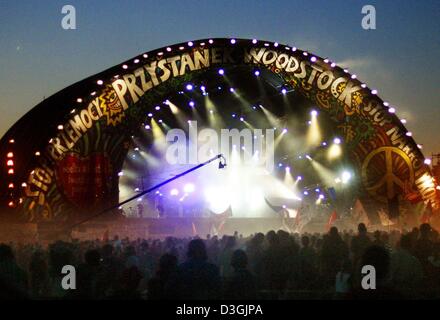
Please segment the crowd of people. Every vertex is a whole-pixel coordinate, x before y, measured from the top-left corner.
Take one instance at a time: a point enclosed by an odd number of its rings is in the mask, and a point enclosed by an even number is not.
[[[38,244],[20,244],[16,243],[0,244],[0,299],[225,299],[229,300],[270,299],[432,299],[440,298],[440,236],[428,223],[405,233],[397,231],[385,232],[381,231],[369,232],[364,224],[359,224],[357,231],[340,231],[334,226],[325,234],[290,234],[284,231],[271,231],[266,234],[258,233],[246,238],[238,234],[220,237],[207,235],[204,239],[196,237],[187,238],[145,239],[120,239],[116,235],[112,240],[72,241],[67,242],[57,241],[45,247]],[[64,289],[61,284],[65,275],[61,271],[67,264],[75,267],[75,289]],[[369,290],[362,285],[362,279],[367,275],[362,273],[362,266],[374,266],[374,280],[369,280]]]

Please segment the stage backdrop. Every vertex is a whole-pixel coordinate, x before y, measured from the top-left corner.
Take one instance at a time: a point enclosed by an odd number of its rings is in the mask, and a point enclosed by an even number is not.
[[[364,204],[385,203],[399,194],[415,196],[426,202],[432,201],[434,208],[439,206],[431,173],[418,146],[394,112],[394,108],[378,96],[376,91],[370,88],[355,76],[344,70],[328,59],[324,59],[310,52],[272,42],[243,39],[204,39],[165,47],[142,54],[63,90],[45,101],[20,120],[3,138],[2,144],[7,144],[8,139],[15,139],[15,149],[24,150],[21,155],[24,164],[18,173],[25,177],[26,186],[18,209],[27,221],[49,220],[66,220],[80,212],[86,215],[118,202],[118,175],[131,144],[133,128],[138,128],[156,104],[166,99],[168,93],[180,90],[184,83],[212,68],[249,65],[266,69],[283,79],[286,87],[296,90],[312,101],[335,121],[349,153],[351,162],[362,182]],[[29,138],[38,135],[38,142],[30,145]]]

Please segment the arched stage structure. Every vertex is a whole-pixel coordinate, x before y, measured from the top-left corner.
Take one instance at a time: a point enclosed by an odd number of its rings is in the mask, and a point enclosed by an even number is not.
[[[202,39],[173,45],[144,53],[68,87],[41,102],[17,122],[1,140],[0,157],[5,160],[12,151],[15,163],[14,172],[2,171],[1,176],[3,194],[7,195],[1,205],[10,204],[14,216],[23,217],[25,221],[69,221],[80,212],[84,217],[120,201],[119,186],[120,173],[139,127],[151,125],[151,114],[158,114],[159,105],[171,115],[170,108],[164,105],[170,94],[185,90],[186,83],[193,83],[196,87],[209,86],[209,78],[221,68],[238,72],[260,72],[277,83],[280,91],[286,92],[295,91],[325,114],[334,122],[355,174],[359,179],[359,195],[373,220],[376,211],[368,209],[386,205],[398,198],[400,204],[411,198],[432,204],[433,208],[439,208],[439,199],[429,167],[424,163],[424,156],[406,128],[396,115],[394,107],[380,98],[375,89],[370,88],[354,75],[338,66],[332,61],[294,47],[267,41],[244,39]]]

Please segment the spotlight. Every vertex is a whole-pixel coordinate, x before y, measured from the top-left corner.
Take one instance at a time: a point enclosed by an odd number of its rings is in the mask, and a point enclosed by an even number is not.
[[[191,41],[190,41],[187,43],[189,47],[192,47],[193,46],[193,42]]]
[[[282,130],[282,134],[286,134],[288,132],[287,128],[285,128]]]
[[[235,89],[231,87],[229,90],[232,94],[235,90]]]
[[[256,38],[255,40],[254,38],[252,41],[253,44],[256,44],[257,42]]]
[[[179,193],[178,189],[174,188],[170,191],[170,195],[173,196],[177,196]]]
[[[184,187],[184,192],[186,193],[190,193],[194,192],[195,188],[194,184],[190,183],[187,183]]]
[[[341,144],[341,139],[340,138],[336,138],[333,140],[334,144],[338,144],[337,145]]]
[[[302,179],[302,176],[298,176],[296,180],[299,181],[303,180]]]
[[[153,117],[153,114],[152,113],[148,113],[148,117]]]
[[[351,178],[351,173],[347,171],[343,171],[342,176],[342,183],[344,183],[344,184],[348,183]]]
[[[395,113],[396,111],[397,110],[393,107],[391,107],[388,109],[389,113]]]
[[[303,193],[304,195],[308,195],[309,194],[308,191],[304,191]]]
[[[224,69],[219,69],[218,72],[218,74],[223,75],[224,75]]]
[[[304,156],[309,160],[312,160],[312,158],[308,155]]]
[[[193,85],[191,84],[187,84],[186,86],[186,90],[190,91],[193,90]]]
[[[260,71],[258,70],[257,69],[254,73],[255,76],[259,76],[260,75]]]
[[[432,163],[431,159],[427,158],[424,160],[424,164],[429,165],[431,165],[431,161]]]
[[[317,60],[317,58],[313,56],[310,58],[311,63],[312,62],[316,62]]]
[[[205,86],[201,86],[200,88],[203,92],[204,91],[206,90]]]
[[[241,116],[239,120],[242,122],[244,121],[244,118],[242,117]]]
[[[284,88],[281,90],[282,94],[286,94],[287,92],[288,91]]]
[[[412,137],[410,136],[412,136],[412,132],[408,131],[407,133],[406,131],[406,136]]]
[[[285,168],[286,172],[290,172],[290,167],[286,166]]]
[[[195,105],[194,101],[190,101],[189,104],[189,106],[194,107]]]
[[[235,39],[231,39],[230,42],[231,44],[235,44],[236,42],[236,40]]]
[[[316,117],[318,114],[319,113],[315,110],[312,110],[311,112],[311,116]]]
[[[124,175],[122,171],[121,170],[118,174],[119,178],[120,177]]]

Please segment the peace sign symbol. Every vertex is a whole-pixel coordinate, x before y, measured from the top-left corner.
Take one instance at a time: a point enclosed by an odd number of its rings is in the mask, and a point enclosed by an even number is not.
[[[369,153],[362,164],[362,180],[365,188],[370,195],[381,201],[385,202],[389,199],[392,199],[399,191],[403,192],[406,182],[411,186],[414,182],[414,170],[411,164],[411,161],[407,154],[395,147],[381,147]]]

